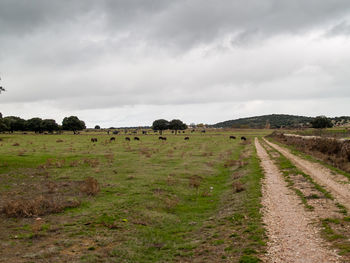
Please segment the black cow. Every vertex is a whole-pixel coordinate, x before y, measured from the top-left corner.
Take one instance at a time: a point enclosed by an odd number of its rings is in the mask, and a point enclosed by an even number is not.
[[[119,134],[119,131],[113,131],[113,135],[114,133],[115,135]]]
[[[189,137],[185,137],[184,140],[189,140],[190,138]]]
[[[160,136],[159,139],[159,140],[163,140],[164,141],[168,139],[165,137]]]
[[[110,140],[111,141],[115,141],[115,137],[111,137]]]
[[[126,142],[127,141],[130,141],[130,138],[129,137],[125,137]]]
[[[140,141],[140,138],[138,137],[134,137],[134,140]]]
[[[147,131],[142,131],[143,136],[144,135],[147,135]]]
[[[228,138],[232,139],[236,139],[236,137],[235,136],[231,136]]]
[[[201,133],[206,133],[206,131],[204,130],[202,130]]]
[[[243,136],[242,135],[241,140],[246,141],[247,139],[247,138]]]
[[[97,142],[97,138],[91,138],[91,142]]]

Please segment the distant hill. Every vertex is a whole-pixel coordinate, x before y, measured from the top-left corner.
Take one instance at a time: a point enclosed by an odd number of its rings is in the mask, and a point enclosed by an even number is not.
[[[311,122],[313,118],[311,117],[291,115],[281,114],[274,114],[270,115],[267,115],[236,119],[237,120],[230,120],[222,122],[212,125],[212,127],[221,128],[284,128],[309,127]],[[343,118],[342,116],[338,118]],[[339,121],[339,119],[336,120]]]

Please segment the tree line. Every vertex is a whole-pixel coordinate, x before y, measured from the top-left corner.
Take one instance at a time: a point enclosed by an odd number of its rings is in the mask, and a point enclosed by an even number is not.
[[[26,120],[19,117],[13,116],[2,117],[2,115],[0,112],[0,132],[10,132],[12,133],[16,131],[32,131],[36,133],[41,133],[46,132],[50,133],[57,132],[63,130],[73,131],[75,133],[86,128],[85,122],[81,120],[75,116],[65,117],[62,122],[62,125],[57,124],[54,119],[42,119],[37,117]]]
[[[180,120],[178,119],[174,119],[171,121],[170,122],[164,119],[157,119],[159,120],[155,120],[152,125],[152,129],[156,131],[160,131],[160,135],[163,132],[161,131],[170,129],[171,130],[175,130],[175,134],[177,134],[177,131],[180,130],[185,130],[187,129],[187,125]]]

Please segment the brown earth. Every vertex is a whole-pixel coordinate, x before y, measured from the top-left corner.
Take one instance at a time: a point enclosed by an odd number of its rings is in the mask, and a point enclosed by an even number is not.
[[[320,236],[320,230],[313,225],[312,216],[306,212],[300,203],[299,199],[287,185],[283,178],[283,176],[277,167],[272,161],[265,150],[256,139],[255,143],[258,155],[261,160],[261,165],[265,172],[265,178],[263,184],[263,195],[262,199],[263,209],[263,219],[266,226],[267,233],[269,240],[267,248],[266,262],[294,262],[310,262],[340,262],[338,257],[335,252],[328,248]]]
[[[302,171],[311,176],[315,181],[321,185],[333,195],[336,200],[350,210],[350,185],[349,179],[342,175],[334,172],[319,163],[315,163],[304,159],[293,154],[287,149],[285,148],[265,140],[269,145],[277,150],[287,158],[298,168]]]

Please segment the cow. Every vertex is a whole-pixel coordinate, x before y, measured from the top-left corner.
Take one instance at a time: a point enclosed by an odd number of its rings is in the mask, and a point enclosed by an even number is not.
[[[134,137],[134,140],[140,141],[140,138],[138,137]]]
[[[147,131],[142,131],[143,136],[144,135],[147,135]]]
[[[110,140],[111,141],[115,141],[115,137],[111,137]]]
[[[130,141],[130,138],[129,137],[125,137],[126,142],[127,141]]]
[[[194,128],[192,131],[191,129],[191,133],[194,133],[195,132]]]
[[[201,133],[206,133],[206,131],[204,130],[202,130]]]
[[[97,142],[97,138],[91,138],[91,142]]]
[[[165,137],[160,136],[158,139],[160,140],[164,140],[163,141],[168,139]]]
[[[246,141],[247,139],[247,138],[243,136],[242,135],[241,140]]]
[[[119,131],[113,131],[113,135],[114,133],[115,135],[119,134]]]
[[[228,138],[232,139],[236,139],[236,137],[235,136],[231,136]]]
[[[189,137],[185,137],[184,140],[189,140],[190,138]]]

